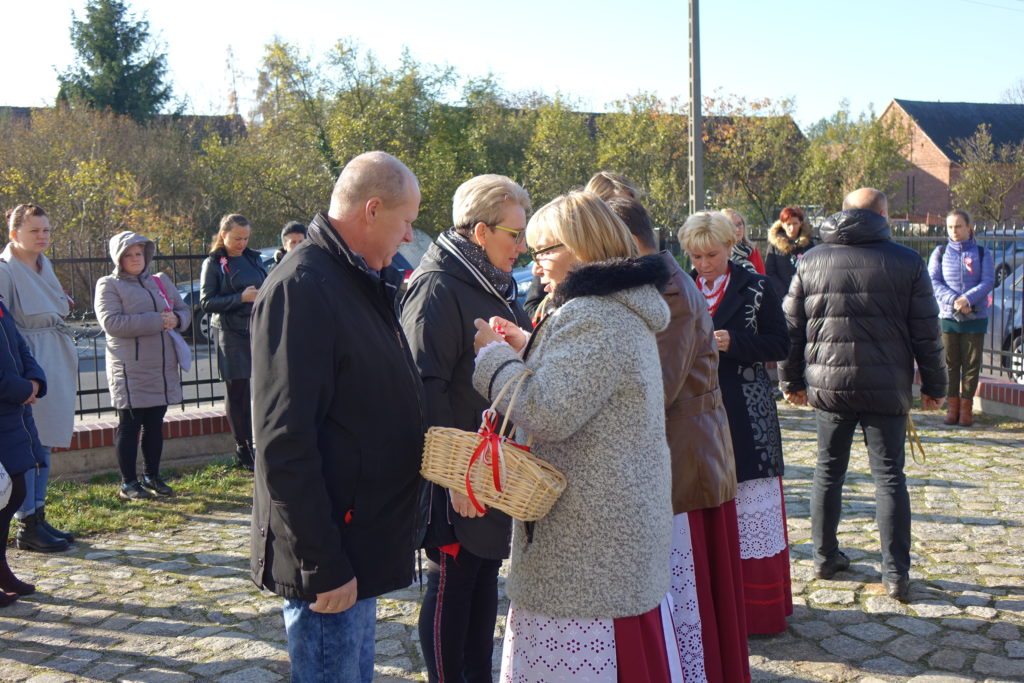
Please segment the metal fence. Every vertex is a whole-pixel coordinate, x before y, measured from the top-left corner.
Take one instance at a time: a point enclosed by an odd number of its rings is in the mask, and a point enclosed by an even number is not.
[[[69,318],[80,360],[78,379],[78,416],[99,415],[112,412],[105,374],[105,339],[95,319],[93,296],[96,280],[111,272],[112,264],[104,243],[73,244],[51,255],[55,270],[74,302]],[[1024,299],[1022,284],[1024,277],[1024,229],[1013,225],[977,226],[977,238],[993,261],[998,283],[991,296],[990,325],[985,340],[983,375],[1008,377],[1024,385],[1024,327],[1021,322]],[[202,261],[206,258],[205,245],[197,242],[157,242],[157,255],[150,269],[165,272],[177,283],[179,293],[192,312],[193,322],[185,335],[193,354],[193,365],[189,372],[181,374],[184,396],[181,408],[216,403],[223,399],[222,385],[219,379],[216,354],[209,332],[208,320],[199,307],[199,276]],[[926,261],[936,246],[947,241],[943,226],[913,226],[897,222],[893,226],[893,240],[914,248]],[[763,254],[767,248],[766,229],[751,228],[750,237]],[[667,246],[678,254],[674,231],[666,231]]]
[[[68,244],[59,249],[55,244],[50,256],[57,276],[73,302],[68,322],[72,330],[79,359],[77,402],[76,416],[101,415],[112,412],[105,368],[105,338],[96,320],[93,300],[96,282],[99,278],[112,272],[113,264],[104,242]],[[194,357],[189,372],[180,372],[184,398],[179,407],[184,411],[187,407],[215,403],[223,399],[223,388],[219,378],[216,354],[209,332],[208,320],[199,306],[199,280],[202,261],[206,258],[205,245],[199,242],[166,242],[156,241],[156,255],[149,269],[167,273],[177,285],[178,290],[192,314],[192,323],[184,335]]]

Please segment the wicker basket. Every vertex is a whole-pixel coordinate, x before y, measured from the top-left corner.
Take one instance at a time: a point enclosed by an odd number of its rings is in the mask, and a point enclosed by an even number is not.
[[[421,473],[425,479],[468,496],[481,513],[485,505],[501,510],[513,517],[525,521],[535,521],[545,516],[566,487],[565,477],[548,463],[531,455],[528,448],[520,445],[503,435],[509,424],[508,416],[530,371],[525,370],[503,385],[489,409],[484,412],[480,431],[475,433],[449,427],[431,427],[426,434]],[[497,415],[495,408],[509,388],[515,386],[501,428],[496,431]]]

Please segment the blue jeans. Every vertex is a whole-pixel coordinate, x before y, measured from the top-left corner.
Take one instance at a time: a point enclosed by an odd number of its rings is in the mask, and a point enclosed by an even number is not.
[[[870,468],[875,482],[876,520],[880,535],[883,577],[891,581],[907,576],[910,566],[911,522],[910,502],[904,472],[906,429],[906,417],[860,413],[838,413],[816,410],[818,457],[814,476],[811,499],[812,540],[814,547],[814,561],[819,566],[838,552],[837,530],[841,514],[841,501],[854,433],[859,424],[867,449]]]
[[[29,468],[25,473],[25,482],[26,492],[24,501],[15,514],[16,518],[21,519],[32,514],[39,508],[45,506],[46,490],[49,477],[50,459],[50,446],[37,446],[37,452],[36,456],[38,467]]]
[[[291,680],[295,683],[332,683],[338,681],[357,683],[372,683],[374,673],[376,597],[356,601],[352,607],[342,613],[322,614],[311,611],[309,602],[298,600],[285,600],[284,618],[291,664]]]

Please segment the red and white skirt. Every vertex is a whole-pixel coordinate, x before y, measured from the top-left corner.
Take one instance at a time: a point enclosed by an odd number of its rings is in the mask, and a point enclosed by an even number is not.
[[[744,481],[738,484],[736,503],[743,579],[747,634],[772,634],[784,632],[787,628],[786,617],[793,613],[787,531],[781,476]]]
[[[593,683],[689,683],[683,676],[673,633],[671,599],[667,594],[659,606],[641,615],[614,619],[585,617],[559,618],[536,614],[510,603],[504,638],[500,683],[558,683],[567,681]]]
[[[750,680],[745,606],[742,599],[743,583],[735,500],[731,500],[717,507],[695,510],[687,513],[697,605],[699,612],[700,642],[703,653],[703,673],[708,683],[742,683]],[[684,671],[688,673],[688,658],[692,659],[696,647],[692,642],[692,631],[681,630],[679,624],[692,624],[694,616],[686,617],[679,614],[680,603],[686,600],[686,592],[676,590],[677,574],[673,567],[673,595],[677,634]],[[673,560],[685,557],[684,542],[680,532],[682,525],[677,523],[673,546]]]

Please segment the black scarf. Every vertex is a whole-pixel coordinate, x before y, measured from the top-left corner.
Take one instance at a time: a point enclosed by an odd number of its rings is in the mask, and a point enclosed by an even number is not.
[[[446,239],[442,242],[442,246],[446,246],[444,242],[453,245],[473,269],[489,283],[505,300],[510,302],[515,299],[517,291],[516,284],[511,273],[507,273],[494,266],[488,257],[484,248],[472,242],[451,227],[442,235]]]

